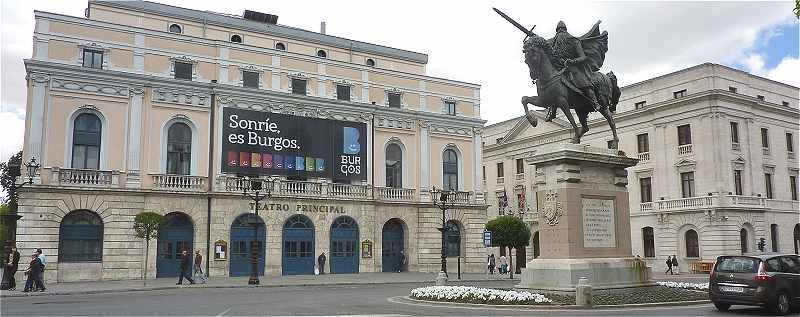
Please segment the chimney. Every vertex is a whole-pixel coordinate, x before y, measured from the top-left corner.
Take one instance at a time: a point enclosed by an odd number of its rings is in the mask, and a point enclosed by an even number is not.
[[[322,34],[326,34],[326,22],[322,21],[320,25],[320,33]]]

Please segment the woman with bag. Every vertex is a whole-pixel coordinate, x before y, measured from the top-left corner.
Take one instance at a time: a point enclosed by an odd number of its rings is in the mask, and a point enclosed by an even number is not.
[[[494,254],[490,254],[488,257],[488,265],[489,273],[493,275],[496,265],[496,260]]]
[[[200,250],[196,250],[194,261],[194,275],[196,280],[201,281],[202,284],[205,284],[207,282],[207,278],[204,273],[202,269],[203,258],[201,254],[200,255]]]

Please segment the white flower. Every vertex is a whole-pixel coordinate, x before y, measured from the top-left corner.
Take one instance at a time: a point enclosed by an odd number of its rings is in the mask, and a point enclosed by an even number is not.
[[[479,302],[493,302],[499,299],[508,304],[527,304],[531,302],[538,303],[551,303],[552,301],[543,295],[532,293],[525,291],[511,291],[463,286],[430,286],[411,290],[410,295],[414,298],[435,300]]]
[[[709,286],[709,283],[693,283],[683,282],[668,281],[664,282],[657,282],[658,285],[667,287],[676,288],[690,289],[699,290],[708,290]]]

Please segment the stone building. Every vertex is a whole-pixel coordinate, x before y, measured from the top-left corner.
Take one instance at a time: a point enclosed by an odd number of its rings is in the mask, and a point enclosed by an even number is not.
[[[449,189],[454,207],[447,212],[447,250],[453,272],[460,257],[463,271],[483,270],[481,234],[487,215],[480,181],[481,152],[480,85],[427,76],[425,54],[328,35],[277,24],[277,16],[249,11],[240,16],[181,8],[144,1],[89,1],[85,18],[35,11],[34,56],[26,60],[28,97],[23,160],[35,158],[43,165],[33,184],[21,193],[17,243],[22,252],[41,247],[48,257],[46,281],[137,279],[143,275],[145,252],[149,253],[148,277],[176,276],[179,251],[201,250],[211,276],[248,276],[251,244],[260,249],[259,269],[266,275],[313,274],[317,256],[324,251],[328,257],[327,271],[338,273],[396,271],[403,251],[410,271],[433,272],[440,270],[441,212],[431,204],[431,189]],[[147,251],[132,229],[134,215],[147,210],[167,216],[160,238]],[[241,193],[257,179],[275,179],[269,199],[262,201],[256,217],[252,201]]]
[[[647,260],[656,270],[663,269],[666,256],[678,255],[680,271],[686,271],[703,261],[710,261],[722,254],[759,254],[758,243],[764,238],[764,252],[797,253],[800,246],[800,207],[798,197],[798,88],[720,65],[705,63],[624,87],[615,118],[621,141],[620,150],[640,160],[637,165],[627,169],[631,224],[631,242],[633,253]],[[531,187],[535,166],[525,164],[525,159],[546,144],[570,141],[571,126],[561,114],[549,123],[543,122],[543,112],[537,112],[539,126],[533,129],[523,116],[488,126],[484,132],[484,162],[482,180],[487,191],[488,219],[520,211],[534,233],[526,254],[528,261],[537,255],[538,242],[536,233],[540,225]],[[595,113],[590,119],[590,131],[582,139],[582,144],[606,148],[612,137],[607,123]]]

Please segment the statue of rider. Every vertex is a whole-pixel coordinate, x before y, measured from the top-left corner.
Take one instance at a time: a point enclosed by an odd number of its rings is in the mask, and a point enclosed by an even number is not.
[[[567,74],[570,82],[578,88],[586,98],[588,98],[595,110],[598,110],[599,106],[591,80],[591,69],[586,63],[587,57],[579,39],[568,33],[566,25],[563,21],[559,21],[556,30],[556,34],[550,41],[555,53],[567,68],[565,74]]]

